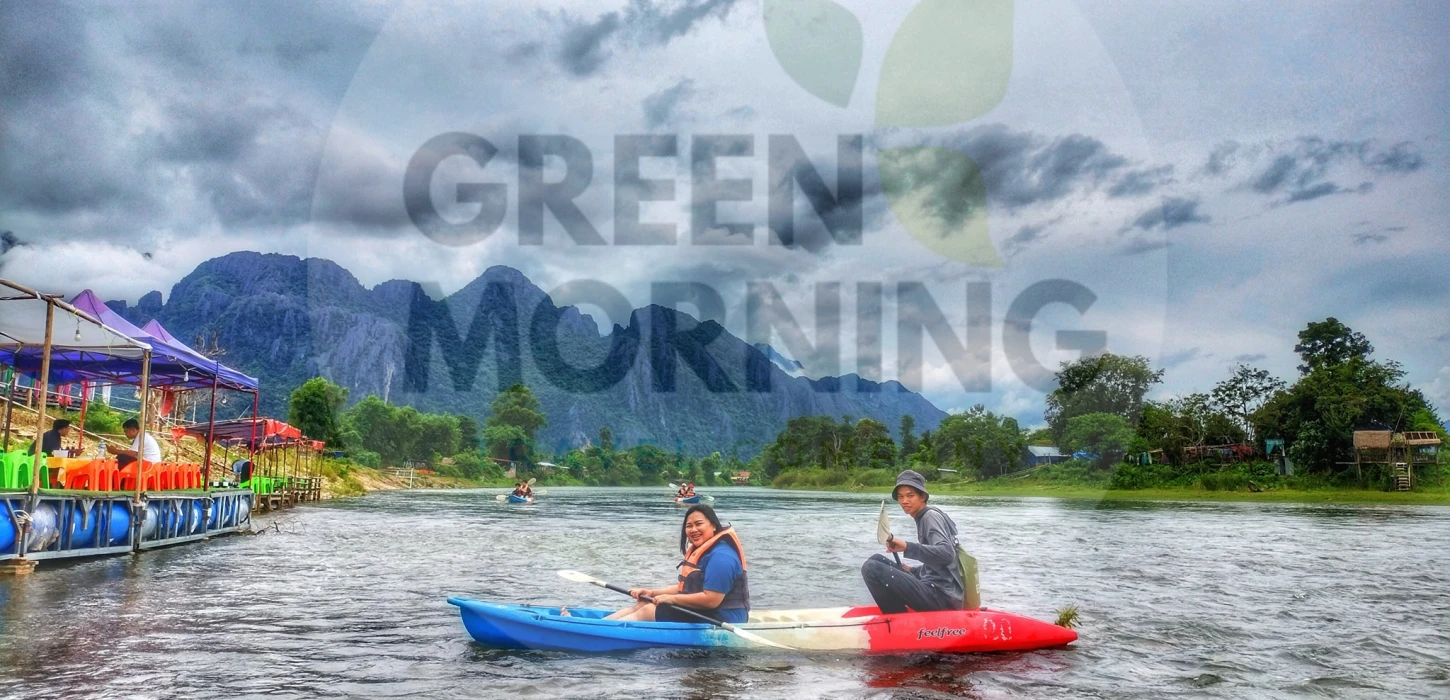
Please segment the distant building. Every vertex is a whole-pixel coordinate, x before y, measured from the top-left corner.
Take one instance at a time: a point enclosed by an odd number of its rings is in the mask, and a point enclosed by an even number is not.
[[[751,476],[751,472],[747,471],[738,471],[732,477],[732,482],[736,485],[748,485]]]
[[[1041,446],[1034,445],[1026,447],[1029,453],[1028,460],[1029,465],[1034,467],[1043,465],[1069,461],[1071,456],[1063,454],[1057,447],[1051,446]]]

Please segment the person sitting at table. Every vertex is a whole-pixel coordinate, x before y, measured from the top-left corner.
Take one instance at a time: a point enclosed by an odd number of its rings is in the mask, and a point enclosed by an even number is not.
[[[56,419],[52,425],[52,429],[43,433],[40,442],[41,454],[46,457],[53,456],[56,451],[61,449],[62,439],[68,437],[71,431],[70,421],[63,419]],[[26,453],[31,455],[35,454],[35,445],[33,442]]]
[[[130,449],[123,448],[113,445],[107,445],[108,452],[116,456],[118,467],[123,468],[136,461],[138,454],[148,464],[160,463],[162,459],[162,453],[158,442],[151,435],[141,432],[139,422],[135,419],[128,419],[122,426],[126,437],[134,440]]]

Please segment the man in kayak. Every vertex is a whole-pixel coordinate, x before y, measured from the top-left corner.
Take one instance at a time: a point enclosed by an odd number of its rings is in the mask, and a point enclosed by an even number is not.
[[[887,544],[888,553],[904,553],[907,557],[921,562],[920,566],[908,567],[883,554],[875,554],[864,563],[861,570],[866,586],[883,614],[903,613],[909,610],[917,612],[962,609],[964,587],[957,557],[957,530],[953,521],[941,510],[927,504],[929,498],[924,477],[913,470],[905,470],[898,477],[892,496],[905,512],[915,520],[917,529],[917,543],[892,538]]]
[[[724,622],[745,623],[749,615],[749,596],[745,557],[742,546],[732,527],[722,526],[714,510],[709,505],[694,505],[686,512],[680,539],[680,548],[686,559],[679,565],[680,571],[677,584],[657,589],[636,588],[629,591],[636,598],[647,596],[654,598],[655,604],[639,601],[634,605],[611,614],[606,619],[627,621],[700,622],[695,618],[674,609],[679,606]]]

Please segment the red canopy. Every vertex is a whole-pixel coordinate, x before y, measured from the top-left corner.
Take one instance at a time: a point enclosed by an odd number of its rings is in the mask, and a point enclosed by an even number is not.
[[[254,420],[250,418],[241,418],[232,420],[218,421],[211,425],[199,423],[171,429],[176,439],[188,434],[205,442],[210,434],[215,441],[252,446],[252,441],[256,440],[255,448],[261,448],[293,443],[304,439],[299,429],[284,422],[273,419],[259,418]]]

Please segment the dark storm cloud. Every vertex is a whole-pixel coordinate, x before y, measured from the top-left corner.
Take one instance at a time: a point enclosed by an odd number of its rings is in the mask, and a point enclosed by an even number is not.
[[[1148,194],[1159,187],[1172,182],[1172,175],[1174,168],[1171,164],[1152,168],[1129,171],[1122,176],[1120,180],[1108,189],[1108,196],[1115,198],[1139,196]]]
[[[608,12],[591,21],[565,17],[563,21],[565,29],[553,53],[556,61],[574,76],[585,77],[596,73],[608,62],[620,45],[628,44],[639,47],[661,46],[692,31],[698,23],[713,17],[723,19],[739,0],[687,0],[667,10],[665,4],[646,0],[632,0],[624,10]]]
[[[609,12],[593,22],[571,22],[560,41],[555,57],[559,64],[571,73],[580,77],[588,76],[596,72],[609,57],[609,50],[604,45],[620,28],[621,21],[618,12]]]
[[[668,124],[674,119],[678,106],[693,94],[693,80],[687,79],[682,79],[674,85],[652,94],[644,100],[642,106],[647,127],[654,129]]]
[[[0,162],[0,225],[9,215],[50,217],[68,237],[113,236],[121,230],[139,247],[149,230],[187,231],[214,221],[231,226],[305,221],[327,119],[329,95],[341,95],[378,18],[291,3],[174,5],[148,14],[146,6],[50,3],[0,3]],[[315,116],[304,113],[320,99],[323,106]]]
[[[986,186],[989,204],[1013,211],[1027,207],[1053,203],[1075,194],[1082,195],[1106,186],[1111,196],[1132,196],[1145,194],[1169,181],[1173,166],[1158,166],[1128,171],[1128,158],[1113,151],[1100,140],[1083,134],[1050,137],[1032,132],[1014,130],[1004,124],[980,127],[940,141],[938,145],[967,154],[975,162]],[[935,186],[937,196],[960,199],[960,191]],[[914,180],[922,182],[934,181],[928,172]]]
[[[1213,176],[1225,175],[1241,168],[1249,172],[1242,184],[1248,190],[1274,199],[1273,206],[1306,202],[1337,194],[1366,194],[1374,189],[1374,181],[1363,181],[1355,187],[1344,187],[1331,178],[1331,174],[1347,175],[1403,175],[1417,172],[1425,166],[1426,160],[1410,142],[1400,142],[1386,147],[1371,139],[1352,141],[1306,137],[1287,143],[1264,144],[1250,148],[1234,142],[1222,143],[1211,152],[1201,172]]]
[[[1127,228],[1136,228],[1149,231],[1160,228],[1166,231],[1188,224],[1210,222],[1211,218],[1198,212],[1200,200],[1176,197],[1164,198],[1163,204],[1151,208],[1139,215]]]

